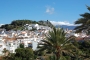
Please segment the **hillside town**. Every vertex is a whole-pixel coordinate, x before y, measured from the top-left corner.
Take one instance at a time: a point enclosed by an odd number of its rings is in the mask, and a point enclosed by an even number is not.
[[[53,29],[49,28],[51,27],[36,24],[28,24],[24,25],[25,29],[21,31],[20,30],[16,31],[13,30],[7,31],[4,29],[0,29],[0,55],[3,55],[3,52],[1,52],[5,49],[7,49],[7,50],[11,52],[9,53],[15,53],[15,49],[16,51],[17,47],[18,49],[20,44],[24,44],[24,47],[30,47],[34,50],[38,49],[37,48],[38,43],[43,43],[40,41],[45,39],[45,35],[49,33],[47,32]],[[84,38],[89,38],[89,36],[86,36],[88,35],[84,32],[80,33],[75,33],[75,30],[71,30],[65,29],[66,37],[75,36],[76,38],[76,40],[82,40]],[[32,28],[35,28],[37,30],[32,31]]]
[[[47,26],[37,25],[39,24],[34,24],[30,25],[26,24],[25,26],[25,30],[21,31],[17,30],[19,31],[12,31],[14,30],[7,31],[4,29],[0,29],[0,55],[4,54],[3,53],[3,51],[2,53],[3,49],[6,49],[10,51],[10,53],[15,53],[15,49],[19,48],[20,43],[21,44],[24,44],[24,47],[32,47],[33,51],[34,50],[37,48],[37,44],[41,42],[39,41],[42,40],[45,38],[45,34],[47,34],[50,29],[51,31],[51,28]],[[32,30],[32,27],[36,29],[35,31],[29,31]],[[26,29],[27,29],[27,30],[26,31]]]

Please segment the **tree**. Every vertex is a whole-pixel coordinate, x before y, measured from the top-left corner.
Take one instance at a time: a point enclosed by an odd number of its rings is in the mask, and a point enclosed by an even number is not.
[[[90,26],[90,13],[85,13],[80,15],[82,18],[79,18],[76,22],[75,20],[75,24],[81,24],[75,28],[76,32],[87,31],[88,34],[90,31],[89,32]],[[87,8],[90,12],[90,7],[88,6],[87,7]]]
[[[20,30],[25,29],[22,27],[26,24],[33,24],[38,23],[36,21],[28,20],[15,20],[13,21],[9,24],[2,25],[0,28],[3,28],[7,30]]]
[[[10,60],[9,55],[10,57],[10,53],[5,47],[2,52],[4,53],[3,59],[6,60]]]
[[[16,53],[14,57],[15,60],[19,59],[20,60],[34,60],[34,56],[33,51],[31,48],[19,48],[15,50]]]
[[[19,46],[19,48],[24,48],[24,44],[22,42]]]
[[[29,47],[26,48],[25,49],[23,44],[20,44],[20,47],[15,50],[15,53],[10,53],[8,56],[4,57],[4,60],[34,60],[34,54],[32,48],[27,48]],[[6,51],[5,50],[5,52],[6,52]]]
[[[83,53],[81,56],[81,58],[89,60],[87,59],[90,59],[90,41],[88,40],[86,40],[82,42],[78,42],[79,46],[79,48]]]
[[[9,24],[4,24],[6,25],[2,25],[0,28],[3,28],[7,30],[10,30],[14,28],[14,26]]]
[[[54,54],[56,56],[56,60],[60,60],[60,59],[64,58],[63,55],[63,53],[68,53],[66,54],[70,53],[67,51],[71,51],[68,49],[71,47],[75,47],[71,45],[73,44],[69,41],[73,38],[69,37],[71,38],[66,38],[65,35],[65,33],[63,29],[57,28],[53,28],[53,30],[48,32],[50,33],[46,35],[46,39],[41,41],[43,42],[39,44],[38,47],[38,51],[42,51],[46,50],[47,51],[51,51],[53,56]]]
[[[24,44],[20,44],[20,47],[14,51],[17,53],[15,53],[14,58],[16,60],[33,60],[34,58],[34,53],[32,49],[33,48],[27,48],[29,47],[25,48],[24,49]]]

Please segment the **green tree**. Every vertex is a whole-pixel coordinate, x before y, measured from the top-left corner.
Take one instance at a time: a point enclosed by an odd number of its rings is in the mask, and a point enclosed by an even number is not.
[[[54,53],[56,57],[56,60],[65,59],[63,56],[63,53],[65,53],[69,54],[68,50],[69,51],[71,50],[68,48],[73,47],[75,47],[71,45],[73,44],[69,41],[73,38],[69,37],[71,38],[66,38],[65,35],[65,33],[63,29],[57,28],[53,28],[53,30],[48,32],[50,33],[46,35],[46,39],[41,41],[43,42],[39,44],[38,47],[38,51],[42,51],[46,50],[47,51],[51,51],[53,56]]]
[[[29,47],[26,48],[25,49],[23,44],[20,44],[20,47],[15,50],[15,53],[11,53],[7,56],[3,57],[4,59],[5,60],[34,60],[34,54],[32,48],[27,48]],[[7,51],[5,50],[4,50],[5,52]]]
[[[76,22],[75,20],[75,24],[81,24],[75,28],[76,32],[86,31],[88,34],[90,31],[89,32],[90,26],[90,13],[87,12],[83,14],[80,14],[81,18],[79,18]],[[90,12],[90,7],[88,6],[87,7],[87,8]]]
[[[86,40],[82,42],[78,42],[79,46],[79,48],[83,53],[81,56],[81,58],[89,60],[87,59],[90,59],[90,41],[88,40]]]
[[[19,48],[24,48],[24,44],[21,43],[19,46]]]
[[[16,52],[14,58],[16,60],[34,60],[34,56],[33,51],[31,48],[19,48],[14,51]]]
[[[34,24],[38,22],[31,20],[15,20],[13,21],[9,24],[2,25],[0,28],[3,28],[7,30],[21,30],[25,28],[23,26],[26,24]]]
[[[6,25],[2,25],[1,28],[3,28],[7,30],[10,30],[14,28],[14,26],[9,24],[4,24]]]

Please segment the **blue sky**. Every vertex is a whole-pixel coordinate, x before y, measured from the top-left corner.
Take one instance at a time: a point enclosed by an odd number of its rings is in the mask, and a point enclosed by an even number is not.
[[[39,21],[40,20],[48,20],[56,24],[56,23],[60,23],[62,24],[66,23],[69,24],[73,24],[79,17],[80,19],[80,14],[82,14],[86,12],[89,12],[86,7],[86,5],[90,6],[90,0],[0,0],[0,24],[7,24],[11,23],[11,21],[19,19],[27,19]]]

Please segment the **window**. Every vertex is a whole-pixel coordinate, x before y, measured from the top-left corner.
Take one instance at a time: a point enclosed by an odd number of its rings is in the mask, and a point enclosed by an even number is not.
[[[28,47],[31,47],[32,49],[32,43],[28,43]]]
[[[11,44],[8,45],[11,47]]]

